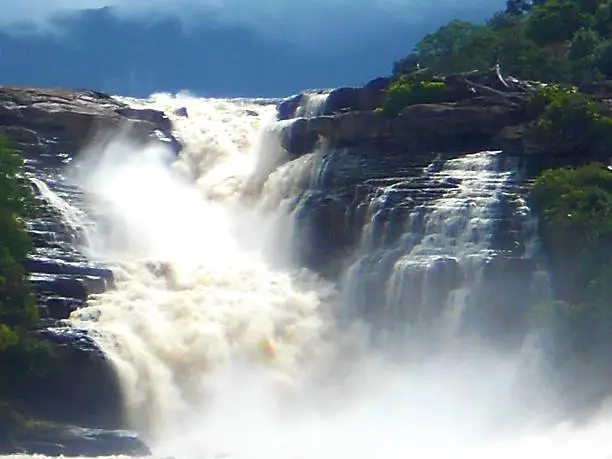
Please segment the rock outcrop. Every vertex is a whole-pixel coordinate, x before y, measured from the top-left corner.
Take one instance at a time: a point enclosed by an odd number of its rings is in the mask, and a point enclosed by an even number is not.
[[[72,457],[134,456],[147,456],[151,454],[149,448],[134,434],[128,431],[114,430],[92,429],[75,426],[49,423],[35,423],[27,428],[19,431],[4,452],[11,454],[19,454]]]
[[[155,138],[168,143],[178,152],[180,145],[172,135],[170,121],[161,111],[133,109],[106,94],[95,91],[33,88],[0,86],[0,134],[6,134],[10,139],[12,147],[21,152],[24,156],[54,163],[69,156],[73,156],[95,136],[101,132],[118,129],[128,129],[133,136],[143,140]]]
[[[293,158],[312,151],[322,143],[329,149],[353,148],[381,150],[390,155],[403,154],[413,163],[415,157],[432,158],[432,154],[450,157],[481,150],[502,150],[506,154],[520,157],[526,174],[532,177],[545,168],[570,164],[578,160],[569,145],[561,145],[553,138],[541,138],[531,135],[529,127],[534,119],[528,105],[532,92],[540,83],[518,80],[500,75],[498,70],[443,76],[431,76],[432,80],[444,82],[446,86],[443,102],[408,105],[396,116],[389,116],[377,108],[382,106],[389,80],[383,78],[374,80],[363,87],[338,89],[329,91],[316,116],[300,117],[300,107],[307,103],[308,94],[294,96],[278,104],[278,120],[298,118],[286,127],[282,145]],[[582,89],[597,99],[612,112],[610,84],[594,84]],[[583,158],[586,162],[594,158]]]

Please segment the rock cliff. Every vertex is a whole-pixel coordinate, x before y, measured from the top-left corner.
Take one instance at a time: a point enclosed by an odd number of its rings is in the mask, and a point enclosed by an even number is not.
[[[27,157],[54,162],[75,154],[91,140],[92,136],[108,130],[120,128],[130,130],[134,137],[143,139],[150,138],[157,138],[170,144],[178,151],[181,147],[171,134],[171,122],[163,113],[152,110],[139,110],[131,108],[106,94],[95,91],[33,88],[0,86],[0,134],[8,135],[14,148]]]
[[[533,176],[543,168],[581,161],[570,148],[560,146],[551,139],[539,139],[530,135],[529,127],[535,118],[528,108],[531,94],[541,83],[518,80],[502,76],[495,68],[491,71],[432,77],[432,81],[441,81],[447,86],[442,102],[408,105],[396,116],[389,116],[376,109],[382,106],[388,81],[383,78],[376,79],[362,87],[334,89],[329,93],[323,105],[313,117],[302,117],[299,108],[310,95],[303,93],[279,103],[277,119],[297,119],[286,128],[283,145],[292,158],[311,151],[323,141],[328,149],[352,148],[384,150],[385,154],[403,154],[407,162],[418,163],[429,160],[436,155],[451,157],[473,151],[490,150],[503,150],[505,154],[520,157],[528,168],[527,176]],[[594,84],[580,89],[600,102],[612,114],[612,101],[607,84]],[[601,159],[590,157],[583,160]]]
[[[446,84],[445,97],[442,101],[409,105],[394,116],[381,111],[388,80],[378,79],[360,88],[341,88],[329,92],[326,99],[309,93],[295,96],[279,104],[277,118],[294,122],[284,122],[283,143],[289,161],[311,154],[315,162],[313,176],[294,203],[293,211],[298,223],[294,228],[298,258],[303,264],[357,292],[353,302],[361,307],[361,314],[378,321],[382,307],[417,315],[450,300],[449,295],[460,285],[473,285],[478,277],[480,286],[470,294],[475,322],[486,323],[484,329],[499,338],[521,328],[521,309],[543,299],[542,260],[529,249],[536,242],[535,220],[525,207],[525,199],[532,179],[546,168],[608,160],[595,154],[574,151],[565,144],[561,149],[556,139],[535,137],[531,129],[535,116],[529,108],[531,96],[540,83],[518,80],[500,75],[497,70],[431,78]],[[491,220],[490,233],[485,252],[480,253],[485,269],[477,272],[459,265],[455,257],[434,257],[440,244],[467,243],[457,239],[457,229],[469,230],[469,209],[488,193],[497,201],[486,217]],[[472,195],[464,195],[471,165],[464,164],[458,179],[443,168],[454,167],[448,160],[483,151],[500,151],[497,159],[480,172],[483,179]],[[463,196],[456,209],[449,209],[436,235],[427,231],[433,202],[447,196]],[[409,286],[400,305],[391,296],[394,278]],[[428,262],[420,262],[417,256],[406,261],[405,254],[425,251]],[[591,93],[605,105],[605,91],[592,87]],[[356,276],[355,284],[348,284],[352,275]],[[320,101],[315,110],[312,103],[315,99]]]

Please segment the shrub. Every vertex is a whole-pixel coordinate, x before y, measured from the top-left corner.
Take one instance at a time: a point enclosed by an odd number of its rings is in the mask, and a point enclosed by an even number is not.
[[[445,82],[427,81],[421,81],[409,75],[404,75],[392,83],[387,90],[383,108],[384,112],[392,115],[396,115],[404,108],[411,105],[419,104],[440,102],[445,99],[447,92],[447,88]]]
[[[529,110],[536,119],[532,126],[535,134],[555,139],[557,144],[562,143],[567,149],[600,152],[606,152],[612,145],[612,118],[604,116],[599,105],[587,96],[578,92],[574,89],[553,85],[540,88],[534,95],[529,105]]]
[[[545,171],[535,182],[530,195],[530,205],[540,218],[539,233],[551,263],[551,268],[555,283],[557,295],[560,299],[574,303],[595,302],[607,297],[602,291],[612,280],[608,274],[612,265],[612,172],[597,165],[589,165],[577,168],[562,168]]]
[[[24,174],[22,158],[8,147],[6,139],[0,138],[0,376],[0,397],[19,391],[27,380],[44,372],[50,349],[31,334],[31,330],[36,326],[38,318],[36,305],[31,294],[23,263],[31,249],[31,243],[25,228],[24,217],[34,212],[32,189]]]

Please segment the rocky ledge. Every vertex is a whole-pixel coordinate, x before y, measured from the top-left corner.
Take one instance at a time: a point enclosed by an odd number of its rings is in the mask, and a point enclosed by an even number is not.
[[[48,456],[79,457],[93,457],[122,455],[131,456],[146,456],[151,454],[147,446],[134,434],[129,431],[93,429],[75,426],[47,423],[32,423],[18,432],[8,443],[5,452],[9,454],[38,454]]]
[[[8,136],[14,148],[22,153],[25,157],[48,161],[55,164],[68,156],[73,156],[96,135],[109,130],[128,129],[135,138],[148,139],[155,138],[170,144],[176,151],[180,150],[180,144],[173,136],[171,122],[164,113],[149,109],[134,109],[104,93],[93,91],[0,86],[0,133]]]
[[[532,177],[544,168],[565,165],[577,159],[574,151],[550,138],[538,138],[531,135],[529,127],[534,120],[534,112],[528,108],[534,90],[542,84],[536,82],[519,80],[500,74],[499,68],[484,72],[478,71],[461,74],[441,76],[432,75],[430,80],[443,83],[446,87],[442,100],[434,103],[421,103],[407,106],[394,116],[388,116],[381,108],[390,79],[379,78],[361,87],[338,88],[329,92],[326,100],[311,117],[303,117],[303,107],[308,105],[314,94],[304,93],[287,99],[278,106],[277,118],[281,120],[294,119],[294,123],[288,123],[284,132],[283,145],[292,158],[312,151],[323,142],[328,150],[347,148],[371,149],[391,155],[404,155],[410,163],[417,159],[430,160],[437,155],[448,157],[485,150],[502,150],[506,154],[521,157]],[[595,84],[580,89],[601,103],[602,107],[612,113],[610,82]]]

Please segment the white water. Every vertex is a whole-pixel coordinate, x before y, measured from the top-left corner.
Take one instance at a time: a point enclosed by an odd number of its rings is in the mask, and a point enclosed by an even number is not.
[[[411,297],[410,289],[415,287],[415,282],[423,283],[421,294],[426,297],[432,287],[428,278],[429,271],[439,262],[451,259],[458,262],[465,271],[477,276],[479,267],[490,256],[488,248],[493,228],[495,206],[499,203],[499,195],[512,172],[498,172],[496,164],[500,152],[491,151],[472,154],[448,161],[440,172],[433,174],[432,179],[437,180],[448,178],[462,180],[457,190],[452,190],[433,202],[431,212],[425,216],[423,239],[397,261],[387,284],[387,313],[396,316],[401,316],[401,310],[407,309],[406,299]],[[463,282],[464,286],[457,291],[451,293],[449,304],[442,307],[443,311],[441,318],[446,322],[441,328],[444,334],[453,335],[466,302],[461,301],[470,290],[465,285],[471,282]],[[431,312],[422,309],[435,309],[435,305],[427,304],[427,298],[422,298],[423,302],[421,309],[414,312],[415,318],[414,322],[419,323],[421,317],[431,316]]]
[[[302,97],[296,111],[296,117],[303,117],[308,118],[322,115],[325,107],[325,102],[327,101],[329,93],[327,92],[322,92],[320,93],[305,93]]]
[[[190,118],[173,117],[180,136],[188,146],[172,170],[165,166],[168,153],[159,147],[137,148],[120,138],[102,148],[92,148],[78,174],[81,185],[100,198],[120,231],[99,235],[101,255],[118,266],[118,288],[92,299],[89,306],[71,318],[79,327],[91,328],[114,364],[121,379],[132,427],[143,433],[157,456],[253,458],[432,458],[605,458],[612,453],[607,437],[612,425],[602,421],[582,429],[549,420],[549,390],[536,372],[525,371],[525,360],[534,352],[527,347],[522,355],[494,355],[479,347],[455,349],[420,362],[403,365],[399,355],[389,359],[370,350],[364,339],[368,328],[358,324],[342,333],[335,329],[330,313],[335,301],[335,289],[306,272],[276,270],[270,262],[276,254],[267,253],[278,220],[244,206],[240,199],[254,173],[261,174],[259,157],[268,151],[267,141],[254,149],[257,131],[272,112],[272,107],[246,103],[160,95],[138,104],[166,109],[167,113],[186,105]],[[286,166],[266,183],[260,206],[268,211],[294,188],[291,170],[303,171],[306,166]],[[258,112],[258,116],[245,115],[246,109]]]

